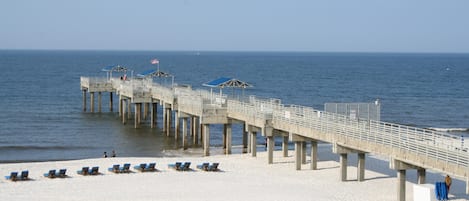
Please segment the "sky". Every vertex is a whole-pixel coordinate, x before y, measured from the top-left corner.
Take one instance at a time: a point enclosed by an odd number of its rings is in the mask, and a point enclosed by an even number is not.
[[[0,49],[52,49],[81,50],[158,50],[219,51],[300,51],[323,52],[427,52],[450,53],[469,53],[469,0],[274,0],[109,0],[0,0]]]

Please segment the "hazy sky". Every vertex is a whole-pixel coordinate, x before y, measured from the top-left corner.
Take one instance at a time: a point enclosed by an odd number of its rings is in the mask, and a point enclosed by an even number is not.
[[[101,0],[0,0],[0,49],[88,49],[111,50],[192,50],[196,51],[211,50],[285,51],[395,52],[462,52],[469,53],[469,0],[281,0]]]

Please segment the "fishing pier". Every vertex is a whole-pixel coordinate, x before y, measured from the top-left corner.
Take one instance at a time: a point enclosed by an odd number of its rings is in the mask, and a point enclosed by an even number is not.
[[[151,128],[156,128],[157,112],[158,108],[162,108],[162,128],[165,134],[182,141],[183,148],[187,147],[188,139],[192,139],[194,144],[202,143],[204,156],[210,155],[210,124],[223,124],[223,146],[226,154],[231,154],[232,144],[232,124],[242,124],[243,153],[249,153],[255,158],[257,151],[256,135],[261,135],[267,139],[267,164],[273,164],[274,138],[281,138],[284,158],[288,155],[288,142],[294,142],[295,169],[300,170],[302,164],[306,164],[306,156],[311,155],[310,169],[316,170],[318,142],[331,143],[334,152],[340,156],[340,181],[347,181],[347,155],[357,153],[357,182],[364,181],[366,153],[371,153],[389,157],[390,168],[397,171],[397,200],[405,200],[406,170],[416,169],[418,173],[418,184],[425,183],[426,169],[466,179],[466,193],[469,193],[469,152],[459,137],[442,132],[390,123],[372,119],[354,118],[348,115],[316,110],[310,107],[283,104],[280,99],[263,99],[252,96],[237,98],[231,98],[224,94],[206,90],[196,89],[183,85],[164,85],[154,82],[151,77],[125,79],[108,76],[106,77],[80,77],[80,86],[83,96],[83,111],[102,112],[101,94],[108,92],[110,96],[109,110],[113,111],[113,96],[118,96],[120,121],[126,125],[132,118],[135,128],[139,128],[144,120],[149,119]],[[234,80],[229,79],[219,79],[207,84],[220,86]],[[306,153],[307,142],[311,147],[311,153]]]

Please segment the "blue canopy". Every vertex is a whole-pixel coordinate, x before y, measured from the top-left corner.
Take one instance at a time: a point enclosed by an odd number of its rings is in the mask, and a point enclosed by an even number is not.
[[[110,66],[105,67],[101,70],[103,71],[110,72],[112,71],[117,72],[123,72],[127,71],[127,68],[119,65],[112,65]]]
[[[154,69],[150,69],[150,70],[143,71],[142,73],[137,74],[137,76],[142,77],[170,77],[171,75],[167,73]]]
[[[234,78],[221,77],[221,78],[216,79],[207,83],[203,84],[203,86],[212,87],[217,87],[221,88],[226,87],[232,87],[241,88],[252,87],[252,85]]]

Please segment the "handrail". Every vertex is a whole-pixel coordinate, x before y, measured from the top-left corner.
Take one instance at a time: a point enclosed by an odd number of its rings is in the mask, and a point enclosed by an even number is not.
[[[198,89],[182,88],[175,89],[160,85],[147,80],[137,80],[125,81],[114,78],[110,79],[90,77],[80,77],[81,84],[87,86],[98,83],[103,84],[110,83],[116,91],[130,94],[151,92],[151,94],[172,102],[177,96],[179,107],[201,116],[204,108],[214,108],[226,109],[228,115],[235,115],[262,120],[271,120],[273,128],[281,130],[283,125],[287,125],[291,128],[302,128],[326,134],[327,139],[319,139],[331,142],[338,139],[354,139],[364,143],[368,143],[415,154],[424,158],[435,159],[444,164],[454,164],[469,169],[469,158],[468,145],[463,143],[461,138],[443,132],[379,121],[358,118],[354,119],[344,115],[316,110],[311,107],[296,105],[283,105],[279,99],[263,99],[251,96],[240,99],[230,99],[225,95]]]

